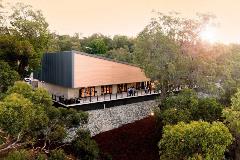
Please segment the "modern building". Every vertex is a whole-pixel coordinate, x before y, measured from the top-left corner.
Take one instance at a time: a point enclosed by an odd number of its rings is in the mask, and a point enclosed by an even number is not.
[[[60,96],[66,99],[89,97],[99,96],[107,94],[113,94],[122,93],[127,91],[129,87],[133,87],[137,90],[144,89],[144,87],[150,85],[150,79],[146,77],[143,71],[138,67],[134,65],[122,62],[117,61],[103,57],[76,51],[67,51],[65,52],[51,53],[47,53],[43,56],[40,69],[37,74],[34,74],[34,78],[38,80],[32,83],[37,87],[42,87],[46,89],[54,96]]]

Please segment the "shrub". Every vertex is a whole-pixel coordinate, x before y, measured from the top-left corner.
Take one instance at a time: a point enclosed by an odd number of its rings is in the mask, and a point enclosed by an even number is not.
[[[10,152],[6,158],[4,159],[7,160],[29,160],[31,157],[30,153],[28,151],[24,150],[15,150],[17,151]]]
[[[59,150],[54,150],[50,152],[49,159],[50,160],[65,160],[66,158],[66,156],[63,150],[61,149],[57,149]]]
[[[81,129],[77,131],[75,139],[72,142],[72,150],[77,157],[82,159],[85,160],[96,160],[99,155],[99,149],[96,142],[93,140],[92,140],[89,132]]]

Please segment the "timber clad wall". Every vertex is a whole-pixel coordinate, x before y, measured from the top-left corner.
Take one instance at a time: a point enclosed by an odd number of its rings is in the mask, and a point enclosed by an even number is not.
[[[85,87],[95,86],[110,85],[114,84],[131,83],[137,82],[150,81],[149,80],[141,70],[140,68],[134,66],[102,59],[80,54],[74,53],[73,60],[74,58],[74,88]]]

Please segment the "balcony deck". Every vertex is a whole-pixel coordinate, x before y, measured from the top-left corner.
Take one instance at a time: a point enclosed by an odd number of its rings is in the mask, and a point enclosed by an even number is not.
[[[59,98],[53,101],[55,105],[64,107],[69,108],[76,108],[80,110],[84,110],[101,109],[106,107],[106,108],[114,106],[122,105],[132,103],[139,102],[147,100],[152,100],[156,98],[159,94],[159,92],[154,91],[150,91],[146,93],[145,94],[144,90],[138,90],[140,91],[136,91],[135,95],[131,95],[130,97],[127,92],[112,94],[107,94],[99,96],[87,97],[82,98],[75,101],[73,99],[72,103],[66,103],[60,102]]]

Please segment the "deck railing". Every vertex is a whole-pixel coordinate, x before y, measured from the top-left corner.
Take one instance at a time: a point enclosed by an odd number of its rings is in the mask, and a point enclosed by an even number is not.
[[[57,102],[65,105],[78,104],[84,104],[100,102],[106,101],[110,101],[115,100],[128,98],[135,97],[144,96],[154,94],[159,94],[159,92],[154,90],[144,91],[146,90],[136,90],[134,94],[133,92],[131,95],[127,92],[118,93],[112,94],[105,94],[98,96],[91,96],[79,98],[75,98],[67,99],[62,96],[51,95],[54,102]]]

